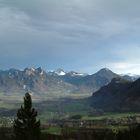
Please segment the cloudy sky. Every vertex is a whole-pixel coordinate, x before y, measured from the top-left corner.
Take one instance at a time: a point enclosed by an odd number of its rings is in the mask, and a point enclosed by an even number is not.
[[[40,66],[47,70],[62,68],[66,70],[72,70],[89,73],[93,73],[100,69],[100,68],[107,67],[118,73],[135,73],[140,74],[140,4],[140,0],[0,0],[0,69],[19,68],[21,69],[27,67],[38,67]]]

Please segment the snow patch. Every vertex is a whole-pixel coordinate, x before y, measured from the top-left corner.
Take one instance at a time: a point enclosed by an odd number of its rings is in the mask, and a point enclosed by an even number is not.
[[[86,74],[80,73],[74,73],[74,75],[79,76],[84,76]]]
[[[33,68],[30,69],[33,71],[35,71],[35,69]]]
[[[25,85],[23,85],[23,89],[25,90],[27,86]]]
[[[75,72],[71,71],[72,72],[69,72],[71,76],[86,76],[87,74]]]
[[[44,74],[43,69],[40,74],[41,75],[43,75]]]
[[[62,71],[58,73],[57,74],[61,76],[67,75],[66,74],[66,73]]]

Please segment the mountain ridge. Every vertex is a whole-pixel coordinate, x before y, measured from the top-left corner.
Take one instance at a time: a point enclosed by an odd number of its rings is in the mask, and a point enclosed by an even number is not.
[[[28,91],[34,94],[34,95],[53,96],[61,97],[66,96],[80,94],[88,94],[89,96],[94,92],[98,90],[102,87],[110,83],[113,78],[116,78],[121,77],[125,79],[124,77],[117,74],[106,68],[104,68],[100,70],[94,74],[88,75],[90,74],[85,74],[73,71],[67,72],[66,73],[63,69],[59,69],[54,71],[45,71],[40,67],[38,68],[26,68],[23,70],[14,69],[14,68],[7,70],[0,70],[0,93],[2,93],[5,95],[10,95],[13,93],[19,94],[24,93]],[[131,81],[131,77],[126,77]]]
[[[138,80],[134,81],[128,81],[120,78],[114,78],[109,84],[103,87],[99,90],[98,91],[93,93],[92,97],[90,99],[91,105],[98,110],[99,109],[106,111],[140,111],[140,77]]]

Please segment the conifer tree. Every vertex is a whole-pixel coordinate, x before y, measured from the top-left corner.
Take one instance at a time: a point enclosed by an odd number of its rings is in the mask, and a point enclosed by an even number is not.
[[[37,115],[37,111],[33,108],[32,107],[32,101],[31,97],[29,93],[26,93],[24,99],[24,105],[22,106],[21,107],[17,112],[17,116],[15,120],[14,121],[14,136],[15,140],[39,140],[40,134],[40,121],[37,121],[36,119]]]

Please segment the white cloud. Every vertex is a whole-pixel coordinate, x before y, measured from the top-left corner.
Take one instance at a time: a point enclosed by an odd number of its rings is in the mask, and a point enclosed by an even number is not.
[[[113,63],[108,65],[109,67],[110,68],[114,71],[120,74],[125,74],[129,73],[136,74],[140,74],[140,64],[138,63],[130,63],[116,62],[118,63]]]

